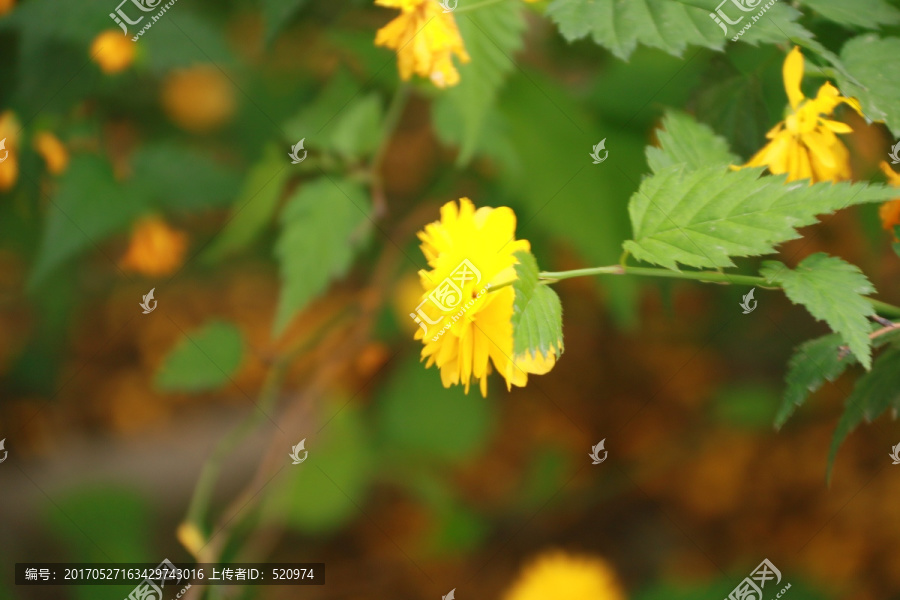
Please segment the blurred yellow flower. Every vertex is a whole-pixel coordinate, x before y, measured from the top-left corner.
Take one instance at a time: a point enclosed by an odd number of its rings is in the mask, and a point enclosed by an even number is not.
[[[469,62],[470,58],[465,48],[452,13],[445,13],[437,0],[375,0],[377,5],[400,9],[402,13],[377,32],[375,44],[395,50],[398,56],[398,66],[402,80],[409,80],[414,73],[429,78],[439,88],[456,85],[461,79],[452,59],[454,53],[463,64]]]
[[[0,149],[0,171],[0,192],[8,191],[14,187],[18,178],[18,153],[20,130],[20,124],[12,111],[7,110],[0,114],[0,141],[4,147]]]
[[[183,262],[187,247],[187,235],[170,227],[166,222],[157,217],[149,217],[138,222],[132,233],[130,243],[125,255],[120,262],[120,266],[126,270],[140,273],[149,276],[162,276],[172,274]]]
[[[0,0],[0,17],[12,11],[15,6],[15,0]]]
[[[128,68],[133,62],[135,55],[135,44],[127,37],[117,30],[108,30],[99,34],[92,43],[90,50],[92,60],[99,65],[103,73],[112,74],[120,72]]]
[[[475,207],[467,197],[458,202],[448,202],[441,209],[441,220],[427,225],[418,235],[422,242],[421,248],[431,269],[418,271],[424,291],[419,298],[420,304],[411,315],[420,325],[414,337],[423,341],[422,359],[427,359],[426,369],[435,363],[440,370],[444,388],[463,383],[467,393],[472,379],[479,383],[482,395],[487,395],[487,378],[494,367],[506,380],[508,388],[526,385],[528,374],[544,374],[553,368],[556,358],[555,353],[513,358],[513,333],[511,321],[513,312],[514,290],[508,285],[491,292],[490,287],[516,279],[514,252],[531,249],[528,240],[515,240],[516,216],[510,208]]]
[[[503,600],[546,600],[550,597],[554,600],[625,600],[625,595],[612,569],[604,560],[593,557],[569,555],[560,551],[554,551],[540,556],[526,567],[516,582],[503,597]]]
[[[852,176],[848,150],[836,135],[853,132],[851,127],[844,123],[824,118],[832,113],[839,104],[845,103],[862,115],[859,103],[854,99],[841,96],[839,91],[829,82],[821,86],[815,99],[806,98],[800,88],[804,70],[804,60],[799,48],[795,47],[788,55],[783,66],[783,80],[792,111],[785,119],[768,132],[766,137],[771,141],[746,163],[745,167],[767,166],[773,174],[788,173],[788,181],[810,178],[810,183],[847,180]]]
[[[236,104],[233,85],[216,67],[203,65],[172,72],[163,84],[162,97],[162,105],[170,119],[185,130],[193,132],[207,132],[215,129],[230,120],[234,113]]]
[[[884,228],[889,231],[893,231],[894,227],[900,226],[900,198],[883,203],[879,210],[879,214]],[[898,174],[883,160],[880,164],[881,169],[888,179],[891,186],[900,187],[900,174]]]
[[[67,169],[69,162],[69,154],[64,144],[54,135],[48,132],[40,132],[33,138],[32,142],[35,149],[44,159],[47,165],[47,168],[50,173],[56,175],[63,173]]]

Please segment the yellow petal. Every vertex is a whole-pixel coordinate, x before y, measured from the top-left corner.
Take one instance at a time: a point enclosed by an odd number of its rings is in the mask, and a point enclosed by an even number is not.
[[[803,56],[799,48],[795,46],[786,58],[783,67],[783,79],[786,91],[791,107],[796,110],[799,105],[804,99],[800,86],[803,77],[804,67],[804,61]]]

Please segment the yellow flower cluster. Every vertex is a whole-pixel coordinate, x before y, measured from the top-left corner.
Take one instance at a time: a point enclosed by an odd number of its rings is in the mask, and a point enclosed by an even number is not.
[[[605,561],[596,557],[576,556],[556,551],[540,556],[525,568],[519,579],[505,595],[503,600],[625,600],[625,595],[613,571]]]

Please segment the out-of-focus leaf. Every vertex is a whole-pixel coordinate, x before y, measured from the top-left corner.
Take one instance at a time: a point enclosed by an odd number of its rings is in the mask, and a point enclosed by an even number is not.
[[[498,91],[504,83],[509,72],[516,68],[512,57],[522,46],[522,36],[525,26],[521,3],[505,2],[486,6],[474,12],[461,14],[458,18],[459,30],[472,61],[459,66],[460,80],[459,84],[448,89],[442,94],[443,101],[452,104],[461,118],[459,165],[465,165],[470,161],[479,145],[480,138],[484,135],[483,128],[486,115],[496,100]]]
[[[362,187],[349,180],[333,180],[323,177],[302,185],[289,200],[281,216],[282,230],[275,245],[282,281],[282,289],[274,325],[275,332],[281,332],[295,315],[314,297],[324,291],[330,282],[344,274],[349,268],[356,252],[366,239],[369,229],[370,202]]]
[[[338,399],[327,404],[322,414],[335,414],[325,425],[320,434],[306,438],[307,460],[295,466],[288,456],[290,449],[286,444],[284,457],[285,467],[272,483],[263,506],[263,521],[283,523],[307,534],[324,534],[333,531],[359,513],[374,472],[373,456],[368,431],[357,408],[346,404],[346,400]]]
[[[359,91],[359,85],[345,70],[340,69],[331,77],[321,93],[310,103],[302,107],[296,115],[285,122],[284,129],[294,143],[305,138],[305,148],[323,148],[330,149],[332,130],[326,129],[334,127],[338,118]]]
[[[654,172],[675,164],[684,163],[689,170],[717,165],[728,165],[737,161],[737,157],[729,151],[727,142],[707,126],[697,122],[689,115],[675,111],[668,111],[663,119],[662,128],[657,134],[661,147],[648,147],[646,152],[648,164]]]
[[[439,375],[432,369],[426,369],[415,359],[400,366],[392,376],[375,403],[377,429],[380,443],[386,455],[395,460],[415,460],[457,463],[473,457],[484,448],[489,436],[493,419],[492,406],[477,393],[465,394],[462,387],[442,388]]]
[[[233,198],[238,179],[235,170],[219,163],[207,156],[173,143],[147,144],[139,149],[133,160],[134,178],[132,185],[143,190],[150,196],[152,204],[171,210],[192,211],[205,208],[227,205]]]
[[[329,133],[330,137],[330,147],[346,158],[359,158],[373,153],[376,149],[380,140],[381,134],[382,110],[380,101],[377,94],[372,93],[352,102],[348,107],[343,110]]]
[[[168,354],[156,376],[155,384],[158,389],[166,391],[191,392],[198,392],[217,388],[226,383],[240,364],[243,352],[243,345],[241,333],[233,324],[221,322],[212,322],[195,331],[188,332]]]
[[[837,76],[842,94],[855,97],[860,101],[864,113],[868,119],[884,121],[894,134],[900,136],[900,69],[900,62],[883,59],[888,56],[896,56],[900,51],[900,38],[895,37],[879,38],[875,33],[852,38],[842,48],[840,56],[848,72],[864,85],[858,85],[839,72]]]
[[[893,251],[900,257],[900,241],[897,241],[892,244]],[[900,240],[900,226],[895,226],[893,230],[894,236],[896,240]]]
[[[538,278],[538,266],[534,257],[529,252],[519,251],[514,254],[519,262],[515,266],[517,277],[513,284],[515,295],[512,319],[513,331],[514,356],[517,360],[521,357],[531,358],[552,354],[558,357],[563,352],[562,315],[562,307],[558,296],[550,287],[541,283]]]
[[[871,370],[858,380],[853,391],[847,399],[846,405],[833,437],[828,459],[827,476],[830,479],[837,451],[849,433],[864,420],[870,421],[876,418],[889,408],[900,409],[900,349],[892,347],[877,358]]]
[[[716,394],[714,409],[715,416],[718,420],[726,423],[733,427],[748,430],[767,430],[770,425],[772,413],[778,403],[778,394],[771,389],[757,385],[736,384],[727,387]]]
[[[177,3],[163,15],[139,39],[137,43],[146,57],[145,62],[148,68],[157,73],[165,73],[173,69],[190,67],[199,64],[213,64],[219,67],[227,66],[234,59],[221,30],[208,20],[186,10],[188,6]],[[138,25],[128,26],[132,35],[147,23],[151,16],[155,16],[158,12],[150,12]],[[135,19],[139,11],[133,11]],[[107,12],[112,11],[115,6],[111,6]],[[134,7],[130,3],[126,7]]]
[[[110,166],[98,157],[82,155],[73,158],[66,172],[62,177],[52,203],[48,204],[45,230],[29,280],[29,288],[33,289],[55,270],[74,257],[104,241],[109,236],[124,229],[148,207],[145,191],[131,187],[125,189],[115,181]]]
[[[247,173],[241,191],[232,208],[230,220],[202,256],[202,260],[209,262],[217,261],[230,254],[246,247],[257,237],[274,215],[284,186],[291,173],[288,160],[282,148],[271,144],[265,150],[263,156]]]
[[[775,418],[775,427],[780,429],[797,408],[803,405],[808,397],[819,389],[827,381],[834,381],[850,366],[857,362],[853,354],[842,357],[839,348],[843,342],[839,334],[830,334],[805,342],[797,348],[789,363],[784,396]]]
[[[871,29],[878,29],[884,26],[900,23],[900,12],[884,0],[855,0],[851,3],[840,0],[800,0],[802,4],[819,13],[824,17],[843,26],[856,26]]]
[[[810,186],[804,181],[786,185],[786,175],[761,176],[763,168],[747,168],[737,171],[730,171],[720,166],[687,171],[676,165],[664,169],[644,180],[628,204],[634,232],[634,240],[626,241],[624,247],[638,259],[676,270],[679,263],[700,268],[734,266],[731,257],[754,256],[771,253],[777,244],[799,237],[796,228],[817,222],[816,216],[853,205],[887,200],[897,192],[880,185],[821,182]]]
[[[267,45],[272,43],[278,34],[287,24],[290,20],[307,2],[307,0],[263,0],[263,17],[265,21],[265,42]]]
[[[33,0],[19,3],[9,17],[10,21],[23,33],[23,44],[34,47],[44,44],[50,38],[75,42],[85,47],[102,31],[108,29],[121,30],[109,16],[116,9],[117,1],[111,3],[104,0],[82,0],[78,2],[71,2],[67,0]],[[134,12],[132,19],[137,18],[139,10]],[[86,54],[82,63],[88,58]]]

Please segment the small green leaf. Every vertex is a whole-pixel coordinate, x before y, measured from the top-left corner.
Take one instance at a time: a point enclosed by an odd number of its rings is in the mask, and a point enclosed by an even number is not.
[[[354,101],[342,111],[329,132],[330,140],[329,146],[344,157],[352,159],[373,154],[377,147],[381,136],[382,109],[378,94],[372,93]]]
[[[717,165],[728,165],[738,162],[738,157],[730,152],[727,142],[709,127],[696,121],[692,116],[670,109],[666,113],[662,123],[662,129],[657,131],[660,147],[647,147],[646,154],[648,164],[654,172],[675,164],[684,163],[690,170]]]
[[[801,407],[810,395],[814,393],[824,385],[825,381],[834,381],[850,366],[857,363],[855,356],[848,354],[842,357],[839,349],[843,342],[842,337],[836,333],[804,342],[795,351],[789,362],[786,380],[787,385],[782,401],[775,418],[775,427],[780,429],[797,408]]]
[[[688,171],[674,164],[645,179],[628,204],[635,239],[624,243],[624,247],[637,259],[677,270],[678,263],[699,268],[733,267],[731,257],[754,256],[772,253],[777,244],[799,237],[798,228],[817,222],[816,216],[853,205],[890,199],[896,191],[881,185],[822,182],[809,186],[805,181],[786,183],[786,175],[761,176],[764,168],[749,168],[733,171],[717,166]]]
[[[275,246],[283,284],[274,325],[275,333],[283,331],[293,317],[314,297],[324,291],[330,282],[344,274],[350,267],[357,249],[363,244],[368,232],[370,203],[362,186],[348,180],[331,180],[325,176],[302,185],[288,201],[281,218],[282,229]]]
[[[291,173],[286,153],[278,146],[270,145],[265,150],[262,158],[252,166],[246,176],[241,190],[231,211],[231,217],[224,228],[202,255],[202,260],[209,262],[217,261],[228,255],[244,248],[252,242],[272,219],[278,205],[283,188]]]
[[[466,165],[474,154],[484,133],[485,118],[497,98],[498,92],[506,80],[506,76],[517,67],[512,57],[522,46],[522,36],[525,29],[525,23],[520,2],[502,2],[483,7],[476,11],[461,14],[457,19],[459,30],[471,59],[469,63],[459,65],[460,83],[443,92],[444,102],[453,106],[461,118],[462,125],[460,153],[457,160],[458,165]]]
[[[558,296],[550,287],[541,283],[538,278],[539,273],[537,263],[533,255],[526,251],[519,251],[514,254],[519,262],[515,266],[517,277],[513,284],[515,296],[512,320],[515,358],[552,354],[559,356],[563,351],[562,316],[562,307]]]
[[[842,61],[850,75],[864,85],[857,85],[847,77],[838,72],[838,80],[842,94],[855,97],[860,101],[865,116],[870,120],[884,121],[894,134],[900,136],[900,96],[897,92],[897,81],[900,81],[900,61],[885,60],[884,56],[897,56],[900,51],[900,38],[895,37],[879,38],[875,33],[852,38],[843,47],[840,54]]]
[[[900,11],[883,0],[855,0],[851,3],[841,0],[801,0],[802,4],[819,13],[824,17],[844,27],[855,26],[871,29],[878,29],[884,26],[900,23]]]
[[[794,271],[777,261],[765,261],[759,273],[769,281],[781,285],[788,298],[796,304],[803,304],[815,318],[825,321],[844,341],[866,370],[871,367],[872,353],[871,342],[868,336],[871,329],[868,317],[874,314],[873,305],[863,296],[873,293],[875,289],[863,273],[855,266],[836,257],[831,257],[822,253],[817,253],[805,258]]]
[[[223,385],[237,369],[242,359],[243,345],[241,333],[233,324],[222,322],[212,322],[197,330],[186,334],[166,357],[156,377],[155,384],[161,391],[196,392],[214,389]]]
[[[146,191],[154,205],[172,210],[193,211],[206,208],[224,206],[232,200],[238,181],[234,169],[213,160],[208,156],[174,143],[159,143],[142,146],[133,159],[134,178],[130,185]]]
[[[879,416],[890,407],[900,408],[900,349],[893,347],[878,357],[871,370],[858,380],[853,391],[847,400],[845,409],[833,436],[827,464],[827,477],[830,479],[837,452],[847,435],[864,420],[871,421]]]

